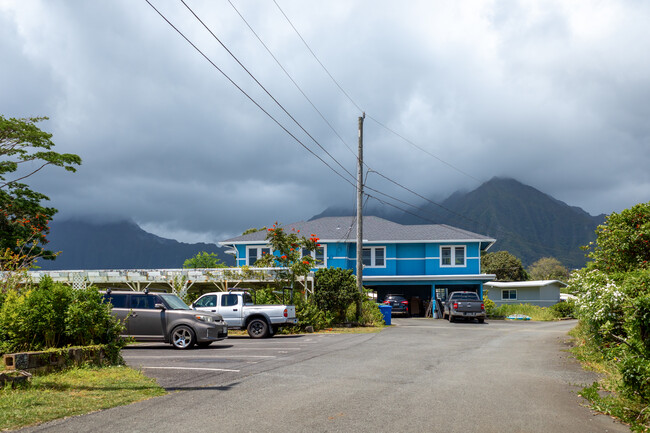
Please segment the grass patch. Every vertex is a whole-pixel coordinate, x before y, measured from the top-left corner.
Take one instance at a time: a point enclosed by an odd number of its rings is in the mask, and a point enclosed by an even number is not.
[[[529,304],[505,304],[495,308],[490,312],[490,316],[497,317],[506,317],[513,314],[522,314],[531,317],[531,320],[538,321],[551,321],[559,319],[557,315],[552,309]]]
[[[166,393],[154,380],[145,376],[141,372],[122,366],[99,368],[77,368],[41,376],[33,376],[31,383],[16,389],[6,387],[0,390],[0,430],[13,429],[44,422],[68,416],[78,415],[131,403],[162,395]]]
[[[621,378],[620,372],[614,363],[605,358],[601,349],[595,344],[585,337],[580,323],[568,333],[573,339],[574,347],[570,350],[576,358],[586,369],[596,372],[603,376],[600,380],[582,389],[578,394],[589,401],[591,409],[617,418],[630,426],[632,432],[650,432],[650,406],[634,396],[627,396],[617,392]]]

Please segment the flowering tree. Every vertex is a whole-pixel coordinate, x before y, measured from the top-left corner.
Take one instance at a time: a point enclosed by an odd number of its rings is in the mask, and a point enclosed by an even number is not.
[[[309,238],[299,234],[300,230],[293,229],[288,233],[276,222],[271,228],[267,229],[267,234],[266,239],[272,248],[273,254],[264,254],[255,264],[255,266],[264,267],[278,267],[287,268],[287,271],[279,271],[278,276],[281,280],[285,281],[293,287],[298,277],[303,276],[307,276],[312,268],[316,265],[316,259],[306,252],[316,251],[320,246],[318,237],[312,233]]]
[[[42,202],[47,201],[48,197],[31,189],[21,181],[49,165],[61,167],[68,171],[74,172],[81,161],[79,156],[72,154],[60,154],[52,150],[54,144],[51,140],[52,135],[39,129],[35,124],[48,118],[32,118],[22,119],[6,118],[0,115],[0,249],[5,255],[7,249],[20,256],[26,255],[30,258],[42,257],[46,259],[53,259],[55,254],[42,248],[47,242],[46,236],[49,232],[48,223],[57,210],[53,208],[43,206]]]

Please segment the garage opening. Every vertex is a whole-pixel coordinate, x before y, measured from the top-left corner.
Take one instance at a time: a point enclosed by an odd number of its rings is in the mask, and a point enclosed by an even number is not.
[[[474,292],[480,295],[480,285],[476,284],[461,284],[455,285],[435,285],[435,294],[437,317],[440,318],[443,316],[442,311],[444,307],[444,304],[451,294],[458,291],[465,291]]]
[[[364,287],[373,291],[376,297],[377,302],[382,303],[386,297],[386,296],[390,294],[403,296],[409,303],[409,316],[424,317],[431,301],[431,285],[390,285],[372,286],[364,285]]]

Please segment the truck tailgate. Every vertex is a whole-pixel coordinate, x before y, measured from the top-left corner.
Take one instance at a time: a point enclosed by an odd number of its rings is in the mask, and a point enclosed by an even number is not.
[[[481,307],[481,301],[454,301],[456,302],[453,302],[458,304],[458,308],[454,308],[455,311],[462,312],[481,312],[483,311]]]
[[[295,318],[296,316],[296,311],[295,306],[291,305],[290,305],[286,307],[287,311],[287,318]]]

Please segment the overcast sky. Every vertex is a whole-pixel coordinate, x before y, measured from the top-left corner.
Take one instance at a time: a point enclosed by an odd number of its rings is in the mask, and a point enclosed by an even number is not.
[[[59,219],[87,215],[131,218],[150,232],[184,241],[217,242],[252,227],[305,220],[331,206],[353,206],[355,198],[354,181],[338,164],[355,176],[358,118],[364,109],[364,158],[370,168],[423,195],[439,201],[458,189],[472,190],[494,176],[512,177],[592,214],[611,213],[650,199],[650,2],[641,0],[493,1],[276,0],[280,8],[271,0],[185,0],[192,9],[300,125],[291,120],[220,45],[180,1],[149,0],[217,66],[301,142],[330,165],[331,170],[282,129],[190,45],[143,0],[0,0],[0,113],[7,117],[49,116],[40,126],[53,134],[57,151],[80,154],[84,163],[74,175],[53,167],[30,179],[31,186],[49,196]],[[419,199],[370,172],[367,185],[417,205]],[[235,7],[327,121],[325,121],[282,70],[238,14]],[[283,11],[325,68],[320,65],[283,15]],[[332,160],[315,141],[337,160]]]

